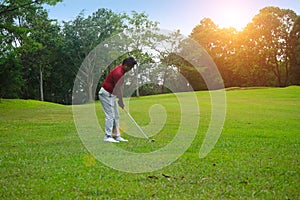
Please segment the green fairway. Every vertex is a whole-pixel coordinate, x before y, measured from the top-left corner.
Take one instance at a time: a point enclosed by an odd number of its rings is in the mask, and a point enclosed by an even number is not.
[[[161,170],[147,173],[136,174],[117,171],[101,163],[90,154],[82,143],[76,131],[72,114],[72,106],[67,106],[28,100],[0,100],[0,199],[7,199],[183,199],[300,199],[300,87],[293,86],[285,88],[257,88],[253,89],[237,88],[226,91],[227,101],[227,113],[223,131],[214,149],[203,159],[199,159],[199,151],[207,130],[210,120],[210,97],[208,92],[196,92],[200,109],[200,125],[195,138],[188,150],[177,160]],[[178,102],[173,94],[162,95],[133,98],[129,102],[131,114],[142,127],[150,123],[149,112],[151,106],[159,104],[165,108],[167,114],[166,123],[157,135],[153,135],[155,143],[146,143],[144,138],[136,138],[131,135],[124,133],[124,137],[130,141],[116,145],[125,150],[140,153],[152,152],[167,145],[173,138],[179,126],[181,113],[178,107]],[[95,102],[99,123],[103,128],[104,122],[104,116],[99,102]],[[126,120],[126,115],[120,111],[121,119],[121,127],[126,133],[126,126],[132,126]],[[185,124],[188,131],[189,125]]]

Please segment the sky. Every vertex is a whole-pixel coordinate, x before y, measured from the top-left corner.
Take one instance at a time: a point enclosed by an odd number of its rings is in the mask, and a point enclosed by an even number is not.
[[[195,26],[199,24],[202,19],[209,18],[221,28],[233,27],[241,31],[247,24],[251,22],[252,18],[259,13],[259,10],[267,6],[275,6],[284,9],[291,9],[298,15],[300,15],[300,4],[299,0],[64,0],[63,2],[59,3],[55,6],[50,6],[44,7],[48,10],[50,19],[56,19],[60,22],[74,20],[82,10],[85,16],[89,16],[94,12],[101,8],[106,8],[118,13],[131,13],[131,11],[144,12],[147,14],[150,20],[159,22],[159,28],[172,31],[180,29],[182,34],[188,36],[192,31]]]

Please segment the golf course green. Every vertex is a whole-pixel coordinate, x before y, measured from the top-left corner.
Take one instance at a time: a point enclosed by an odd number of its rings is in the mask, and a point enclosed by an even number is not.
[[[99,161],[88,151],[79,138],[73,119],[72,106],[68,106],[31,100],[0,99],[0,199],[188,199],[300,199],[300,86],[292,86],[284,88],[234,88],[226,89],[227,104],[226,117],[222,133],[213,150],[204,158],[199,159],[199,152],[209,124],[211,115],[211,104],[209,92],[205,91],[196,92],[200,110],[200,121],[196,136],[187,150],[179,159],[160,170],[146,173],[127,173],[113,169]],[[113,144],[125,150],[140,153],[152,152],[165,146],[173,139],[179,126],[181,112],[174,94],[165,94],[127,99],[131,115],[142,128],[150,122],[149,109],[154,105],[159,104],[166,112],[166,119],[165,124],[157,134],[152,136],[155,142],[149,143],[142,137],[134,137],[126,132],[126,126],[133,126],[127,122],[125,113],[120,111],[121,119],[120,123],[124,138],[129,139],[128,143]],[[104,115],[99,101],[95,101],[95,105],[100,126],[104,126]],[[190,124],[185,124],[187,130]]]

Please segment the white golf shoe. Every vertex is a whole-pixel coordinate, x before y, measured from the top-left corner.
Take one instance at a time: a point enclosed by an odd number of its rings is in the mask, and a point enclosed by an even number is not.
[[[112,137],[109,137],[105,136],[103,141],[106,142],[114,143],[118,143],[120,142],[116,140]]]
[[[114,139],[119,142],[127,142],[129,141],[125,139],[120,136],[116,137]]]

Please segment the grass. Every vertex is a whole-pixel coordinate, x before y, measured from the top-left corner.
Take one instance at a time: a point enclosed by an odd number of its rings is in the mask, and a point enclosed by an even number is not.
[[[243,90],[233,89],[226,92],[227,98],[227,114],[223,132],[215,147],[207,157],[199,160],[199,151],[210,120],[210,100],[208,92],[196,92],[201,112],[200,126],[193,142],[189,148],[180,158],[170,165],[158,171],[138,174],[122,172],[110,168],[95,159],[83,145],[76,131],[73,119],[71,106],[65,106],[28,100],[0,100],[0,199],[7,199],[181,199],[300,199],[300,122],[300,87],[293,86],[286,88],[271,88]],[[158,134],[153,137],[157,142],[147,144],[143,139],[135,138],[124,133],[124,137],[129,138],[131,142],[117,145],[121,148],[129,151],[140,152],[150,152],[162,147],[171,141],[180,121],[180,112],[176,98],[172,95],[162,95],[130,99],[130,112],[140,125],[147,125],[150,121],[148,110],[154,104],[160,104],[164,106],[167,112],[166,124]],[[96,105],[99,122],[103,127],[104,117],[98,101]],[[127,124],[121,121],[121,127]],[[121,115],[124,121],[126,116]]]

